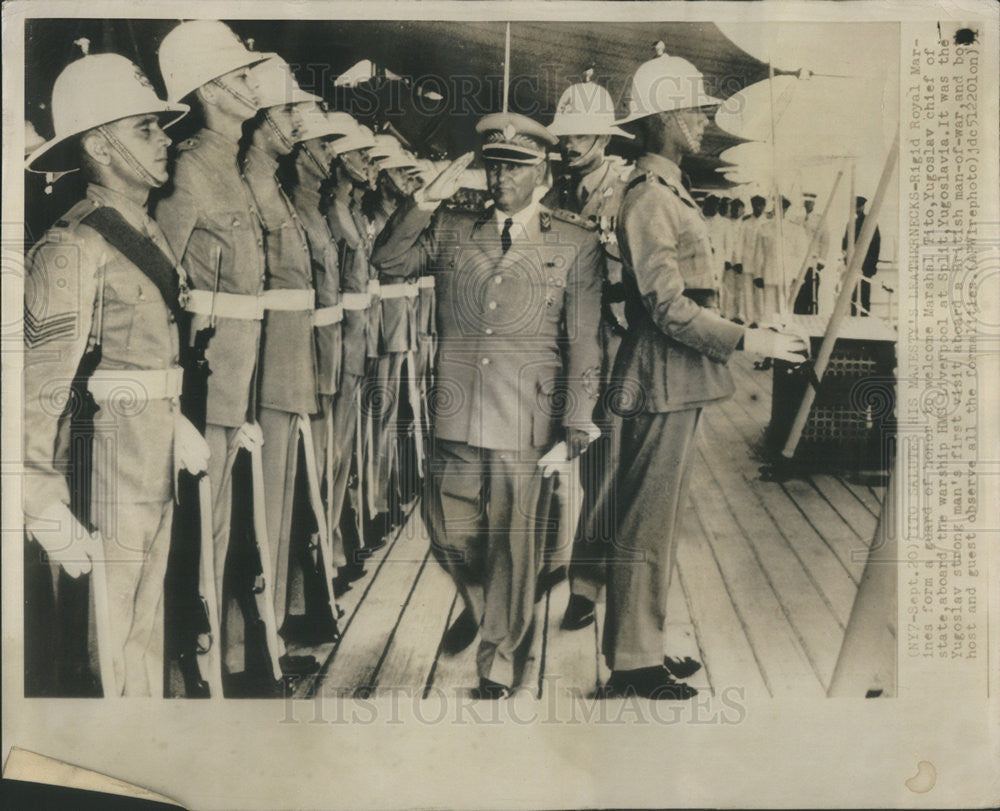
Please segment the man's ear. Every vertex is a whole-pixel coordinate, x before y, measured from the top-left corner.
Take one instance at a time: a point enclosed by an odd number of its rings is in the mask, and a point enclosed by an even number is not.
[[[81,140],[81,148],[86,155],[95,163],[104,166],[109,166],[111,162],[111,156],[108,147],[108,143],[105,137],[96,130],[91,130],[84,134]]]
[[[535,166],[535,187],[545,185],[548,173],[548,160],[543,160]]]
[[[213,106],[217,100],[217,89],[210,81],[199,87],[195,92],[197,98],[202,105]]]
[[[605,150],[610,142],[611,136],[606,134],[598,136],[596,142],[598,146],[602,151]]]

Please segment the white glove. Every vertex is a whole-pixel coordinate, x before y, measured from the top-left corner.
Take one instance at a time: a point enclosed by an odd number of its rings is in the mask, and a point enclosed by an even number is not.
[[[795,364],[801,363],[808,357],[809,349],[807,341],[801,336],[791,332],[781,332],[773,328],[747,328],[744,333],[743,347],[745,352],[785,361]]]
[[[186,470],[193,475],[197,475],[207,470],[207,466],[210,455],[210,450],[203,436],[187,418],[178,413],[175,417],[174,424],[174,458],[175,470]]]
[[[233,446],[251,451],[261,448],[264,443],[264,439],[262,431],[258,423],[254,423],[244,422],[237,431],[232,440]]]
[[[559,441],[548,452],[539,459],[537,464],[542,470],[543,478],[549,478],[552,474],[557,472],[565,474],[569,471],[571,462],[568,458],[568,449],[566,441]]]
[[[60,502],[47,508],[39,515],[32,518],[25,530],[42,546],[49,558],[59,564],[69,576],[76,578],[91,571],[91,559],[103,552],[99,533],[89,533],[72,514],[66,505]]]

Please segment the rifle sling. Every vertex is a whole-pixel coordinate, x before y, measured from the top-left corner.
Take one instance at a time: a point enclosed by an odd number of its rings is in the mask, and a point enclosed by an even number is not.
[[[169,310],[179,320],[183,312],[179,301],[180,291],[179,276],[175,265],[152,240],[128,223],[120,212],[111,207],[103,206],[97,208],[80,221],[97,231],[109,244],[120,252],[142,272],[156,287]]]

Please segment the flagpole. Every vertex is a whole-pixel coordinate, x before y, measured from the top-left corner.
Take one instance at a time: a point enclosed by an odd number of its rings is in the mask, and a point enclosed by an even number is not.
[[[503,91],[503,101],[502,110],[504,113],[508,112],[509,102],[510,66],[511,38],[511,29],[510,22],[507,22],[506,27],[504,64]]]

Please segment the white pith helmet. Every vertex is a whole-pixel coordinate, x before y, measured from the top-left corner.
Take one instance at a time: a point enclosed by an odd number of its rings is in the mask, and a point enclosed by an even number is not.
[[[146,114],[156,114],[165,128],[188,113],[189,107],[185,104],[166,102],[158,97],[150,81],[137,65],[117,53],[88,55],[71,63],[60,73],[53,86],[51,105],[55,135],[29,156],[25,167],[34,172],[64,172],[79,168],[74,149],[78,136],[96,127],[129,117]]]
[[[289,64],[281,56],[273,55],[271,57],[253,67],[252,72],[259,85],[256,92],[260,109],[266,109],[291,104],[315,103],[322,101],[321,97],[301,89]]]
[[[167,34],[159,48],[159,64],[169,100],[178,101],[205,84],[233,71],[258,64],[274,54],[250,51],[231,29],[222,22],[213,20],[196,20],[181,23]]]
[[[721,105],[722,100],[711,96],[705,91],[703,74],[688,61],[680,57],[672,57],[663,52],[663,42],[658,42],[656,47],[658,56],[640,65],[633,76],[628,101],[628,115],[616,123],[625,124],[656,113]]]
[[[593,70],[587,69],[585,82],[571,85],[564,91],[559,100],[553,120],[547,129],[556,136],[584,135],[615,135],[631,138],[634,137],[615,126],[615,111],[614,102],[609,92],[601,86],[590,81]]]

